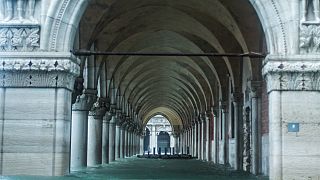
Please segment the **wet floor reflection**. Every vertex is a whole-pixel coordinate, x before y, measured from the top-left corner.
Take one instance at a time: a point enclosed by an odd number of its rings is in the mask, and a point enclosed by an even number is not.
[[[156,159],[147,159],[131,158],[127,158],[127,159],[96,168],[89,168],[83,171],[75,172],[70,175],[63,177],[46,177],[24,176],[4,177],[0,178],[0,179],[11,180],[33,180],[37,179],[50,180],[65,180],[84,179],[91,180],[114,179],[193,179],[200,180],[198,179],[213,180],[251,180],[260,179],[266,180],[269,178],[263,177],[257,177],[243,172],[235,171],[223,166],[218,166],[211,163],[198,161],[193,159],[189,160],[180,160],[174,159],[170,160]]]

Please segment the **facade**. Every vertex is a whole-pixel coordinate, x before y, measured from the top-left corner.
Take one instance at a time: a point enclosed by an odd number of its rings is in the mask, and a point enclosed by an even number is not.
[[[162,146],[168,148],[168,151],[167,151],[169,154],[169,148],[173,148],[177,145],[176,144],[177,139],[175,139],[170,122],[164,117],[160,115],[156,115],[150,119],[146,125],[146,127],[144,135],[149,141],[149,142],[146,148],[144,149],[145,153],[153,153],[153,149],[154,147],[157,153],[158,147],[161,142],[158,141],[161,135],[161,134],[168,135],[168,145],[164,146]],[[164,150],[162,147],[162,152],[164,152]],[[146,132],[148,131],[149,133],[147,134]]]
[[[267,175],[273,180],[310,179],[320,179],[320,128],[319,123],[320,95],[319,0],[200,0],[151,1],[140,0],[0,0],[0,172],[3,176],[20,174],[61,176],[82,168],[111,162],[143,152],[143,131],[148,119],[160,113],[169,120],[181,147],[191,147],[190,152],[200,159],[220,164],[228,164],[235,169]],[[185,53],[236,53],[231,56],[118,56],[91,55],[89,51],[156,53],[180,54]],[[85,50],[82,54],[69,52],[78,49]],[[254,52],[267,56],[263,57],[250,52]]]

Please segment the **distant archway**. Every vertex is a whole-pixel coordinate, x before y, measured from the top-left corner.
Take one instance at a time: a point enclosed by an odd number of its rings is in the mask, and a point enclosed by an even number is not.
[[[165,149],[169,149],[170,147],[170,135],[167,133],[169,132],[161,131],[158,136],[157,139],[157,144],[158,148],[161,148],[161,153],[165,153]]]

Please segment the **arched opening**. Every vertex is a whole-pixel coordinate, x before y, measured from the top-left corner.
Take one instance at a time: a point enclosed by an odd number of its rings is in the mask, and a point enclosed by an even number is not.
[[[163,153],[171,151],[171,148],[174,148],[174,140],[173,133],[174,133],[172,125],[168,119],[164,116],[159,114],[155,115],[148,120],[146,124],[146,133],[150,128],[150,139],[149,150],[148,148],[149,153],[155,153],[153,154]],[[161,151],[160,153],[159,151],[159,147]]]
[[[170,135],[167,133],[169,132],[161,131],[160,132],[158,135],[157,140],[157,146],[159,150],[160,153],[163,154],[166,152],[169,152],[167,151],[171,148],[170,145]]]

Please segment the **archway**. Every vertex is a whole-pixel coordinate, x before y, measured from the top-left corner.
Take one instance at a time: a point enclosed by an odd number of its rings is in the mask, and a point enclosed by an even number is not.
[[[168,152],[171,147],[170,146],[170,134],[169,136],[168,132],[160,131],[159,135],[158,133],[157,141],[157,145],[158,149],[161,149],[161,153],[160,151],[158,151],[162,154],[166,152]]]

